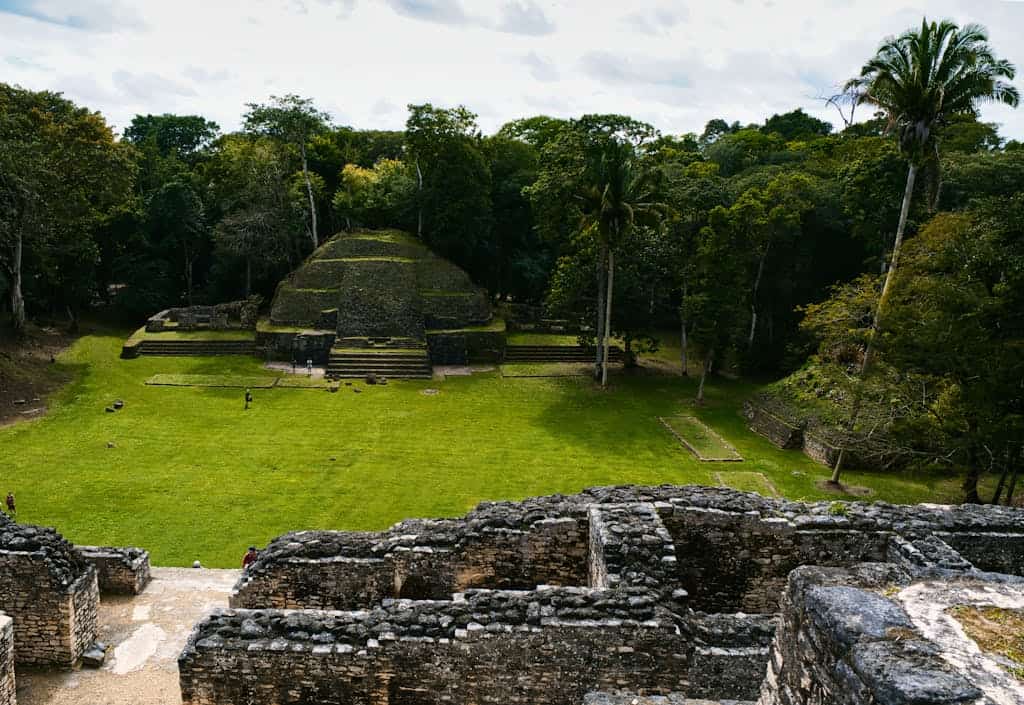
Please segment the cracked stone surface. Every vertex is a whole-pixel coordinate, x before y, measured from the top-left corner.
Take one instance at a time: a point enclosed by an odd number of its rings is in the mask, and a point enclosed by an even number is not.
[[[232,586],[241,573],[236,570],[202,570],[175,568],[154,568],[152,581],[141,595],[131,597],[109,596],[102,599],[99,611],[99,640],[111,646],[105,665],[99,670],[82,669],[68,672],[29,670],[19,670],[17,674],[17,698],[20,705],[180,705],[177,659],[194,624],[214,609],[226,607]]]
[[[950,608],[962,605],[984,607],[998,607],[1017,610],[1024,609],[1024,583],[1016,582],[1004,584],[989,582],[979,582],[968,580],[918,583],[899,592],[898,599],[916,627],[939,648],[941,657],[983,691],[987,702],[996,705],[1019,705],[1024,702],[1024,684],[1014,678],[991,656],[983,652],[967,634],[962,626],[949,612]]]

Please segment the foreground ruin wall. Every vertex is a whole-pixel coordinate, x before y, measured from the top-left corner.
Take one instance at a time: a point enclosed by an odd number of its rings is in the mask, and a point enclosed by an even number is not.
[[[339,612],[224,611],[213,616],[194,633],[179,664],[183,701],[195,705],[249,702],[288,702],[419,705],[444,701],[528,705],[544,702],[579,703],[587,691],[629,683],[670,691],[683,689],[685,640],[676,629],[671,615],[634,593],[579,588],[553,588],[537,591],[470,591],[456,601],[388,601],[371,611]]]
[[[15,654],[18,664],[71,667],[95,640],[97,632],[97,613],[99,594],[96,570],[77,553],[72,545],[52,529],[16,524],[5,519],[0,525],[0,608],[13,619]]]
[[[409,704],[549,703],[578,705],[588,693],[623,693],[753,701],[759,697],[790,573],[804,565],[849,569],[866,562],[888,562],[900,576],[979,574],[973,559],[1020,573],[1024,567],[1024,512],[999,508],[827,503],[799,504],[717,488],[660,486],[597,488],[572,496],[541,497],[518,503],[484,503],[461,520],[405,521],[382,533],[298,532],[274,540],[238,582],[229,609],[198,625],[179,661],[183,698],[188,705],[271,704],[282,702]],[[799,654],[789,654],[788,664],[801,663]]]
[[[800,568],[792,573],[783,599],[781,624],[774,642],[759,705],[948,705],[956,703],[1013,704],[1024,703],[1024,683],[990,655],[984,654],[964,633],[948,610],[970,604],[1024,606],[1024,579],[980,572],[970,568],[959,572],[940,568],[924,578],[913,578],[913,566],[892,564],[865,564],[852,569]]]
[[[14,641],[13,620],[0,611],[0,705],[15,705],[16,699],[14,657]]]

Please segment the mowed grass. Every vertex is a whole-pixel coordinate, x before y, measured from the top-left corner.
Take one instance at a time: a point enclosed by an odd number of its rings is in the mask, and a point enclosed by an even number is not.
[[[704,460],[738,460],[742,459],[719,435],[698,419],[692,416],[676,416],[662,419],[665,423],[681,438]]]
[[[693,407],[694,381],[668,375],[615,372],[610,390],[598,390],[588,378],[508,379],[495,373],[420,382],[395,380],[386,386],[352,385],[335,393],[314,389],[256,389],[254,407],[246,412],[241,389],[147,386],[144,382],[155,374],[264,378],[279,376],[248,357],[118,359],[125,331],[99,332],[82,337],[59,361],[59,367],[76,380],[52,397],[47,417],[0,429],[0,492],[15,491],[22,521],[56,527],[72,541],[84,544],[137,545],[150,549],[156,565],[187,565],[197,559],[210,568],[236,566],[247,544],[260,544],[286,531],[319,528],[378,531],[404,518],[460,516],[481,500],[507,500],[613,484],[727,484],[730,471],[762,472],[783,495],[795,499],[835,498],[815,488],[828,471],[797,452],[780,450],[748,431],[738,408],[757,386],[714,379],[709,383],[706,406]],[[711,426],[743,455],[743,464],[701,463],[662,427],[657,418],[692,414]],[[877,498],[900,502],[949,500],[955,496],[952,478],[848,474],[847,481],[874,488]],[[125,400],[126,408],[113,414],[103,411],[115,399]]]

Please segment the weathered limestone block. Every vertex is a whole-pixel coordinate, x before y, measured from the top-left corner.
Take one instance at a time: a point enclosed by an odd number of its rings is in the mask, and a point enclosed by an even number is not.
[[[793,572],[783,602],[782,622],[773,645],[766,678],[762,686],[759,705],[947,705],[978,702],[984,693],[942,658],[940,650],[922,634],[902,607],[880,591],[885,587],[906,582],[908,578],[894,566],[874,565],[851,571],[804,567]]]
[[[0,705],[16,705],[14,639],[13,620],[5,614],[0,613]]]
[[[132,547],[113,547],[77,546],[76,549],[83,559],[95,567],[97,571],[99,588],[102,593],[136,595],[142,592],[151,579],[149,553],[143,549]]]

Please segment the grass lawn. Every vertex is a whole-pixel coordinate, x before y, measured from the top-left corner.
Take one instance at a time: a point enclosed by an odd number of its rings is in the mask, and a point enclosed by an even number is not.
[[[492,374],[423,381],[393,381],[386,386],[367,386],[360,381],[335,393],[278,386],[256,391],[254,408],[245,412],[242,389],[148,386],[145,381],[158,374],[272,379],[278,375],[248,357],[118,359],[126,331],[97,331],[79,340],[56,365],[75,381],[53,396],[45,418],[0,428],[0,492],[15,491],[22,521],[56,527],[73,541],[85,544],[137,545],[150,549],[156,565],[187,565],[197,558],[210,567],[236,566],[246,548],[287,531],[314,528],[378,530],[406,517],[460,516],[481,500],[515,499],[606,484],[730,484],[731,472],[761,472],[784,496],[795,499],[830,498],[814,486],[829,473],[798,452],[780,450],[748,431],[738,409],[755,385],[711,379],[704,408],[692,407],[695,381],[667,375],[615,372],[610,391],[600,391],[586,378],[505,378]],[[657,418],[692,414],[711,426],[746,459],[743,463],[701,463],[666,430]],[[877,498],[900,502],[948,500],[954,498],[955,479],[850,473],[847,481],[875,488]],[[116,398],[127,403],[117,414],[103,411]],[[738,484],[751,484],[749,475],[737,476]]]
[[[692,416],[676,416],[662,419],[664,423],[704,460],[743,460],[719,435],[698,419]]]

